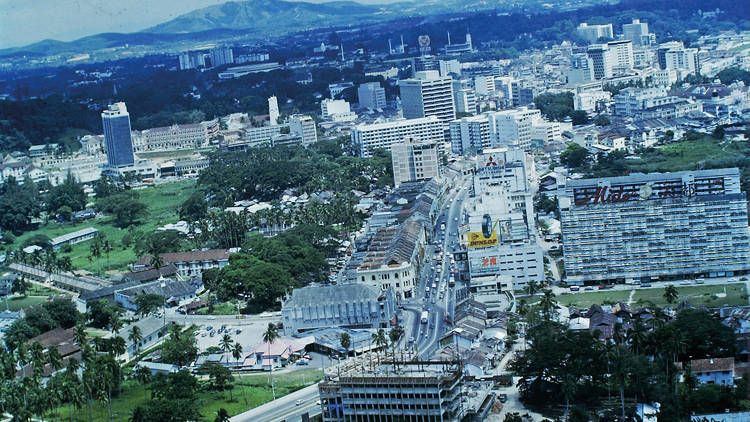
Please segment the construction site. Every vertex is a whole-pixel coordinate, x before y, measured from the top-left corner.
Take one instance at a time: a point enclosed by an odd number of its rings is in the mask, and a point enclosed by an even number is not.
[[[441,422],[482,420],[490,410],[494,397],[492,382],[468,380],[464,375],[460,359],[426,361],[418,359],[417,355],[406,351],[367,353],[344,361],[327,369],[319,386],[323,422],[366,421],[426,421]]]

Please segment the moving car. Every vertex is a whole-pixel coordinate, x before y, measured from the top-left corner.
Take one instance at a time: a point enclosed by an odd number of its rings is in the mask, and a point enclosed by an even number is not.
[[[302,399],[298,399],[297,401],[296,399],[295,405],[298,406],[304,403],[304,400]]]

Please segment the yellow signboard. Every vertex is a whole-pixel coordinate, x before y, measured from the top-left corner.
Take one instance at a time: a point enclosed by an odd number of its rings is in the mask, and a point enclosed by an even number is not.
[[[489,238],[486,238],[482,232],[468,232],[468,240],[469,248],[479,248],[495,246],[498,244],[498,239],[496,231],[493,230]]]

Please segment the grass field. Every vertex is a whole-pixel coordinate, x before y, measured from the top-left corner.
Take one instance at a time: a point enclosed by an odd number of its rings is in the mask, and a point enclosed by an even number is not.
[[[230,394],[228,390],[223,392],[201,391],[198,397],[203,421],[213,421],[218,409],[223,408],[232,416],[271,401],[272,395],[268,373],[235,377],[233,384],[232,396],[233,400],[229,402]],[[122,395],[112,400],[112,422],[127,422],[134,408],[146,402],[148,393],[143,386],[131,379],[124,382]],[[283,396],[319,381],[322,377],[322,371],[318,369],[307,369],[286,373],[273,375],[277,398]],[[73,409],[73,418],[69,417],[70,408],[65,406],[60,409],[61,419],[83,422],[88,420],[88,411],[86,405],[80,409]],[[108,406],[104,403],[96,402],[92,405],[93,420],[97,422],[109,421],[108,414]],[[47,419],[52,420],[52,416]]]
[[[699,306],[716,307],[748,305],[748,297],[744,282],[722,285],[684,286],[676,286],[678,293],[677,303],[687,300],[694,305]],[[608,290],[590,292],[561,294],[557,298],[559,303],[568,306],[574,305],[580,308],[586,308],[594,304],[605,305],[620,302],[627,303],[631,290]],[[663,296],[664,288],[656,288],[646,289],[636,288],[632,300],[631,306],[637,308],[654,305],[659,307],[669,305]]]
[[[88,260],[90,242],[84,242],[73,245],[70,253],[62,253],[60,249],[57,253],[61,256],[70,255],[74,269],[84,269],[94,273],[105,272],[109,270],[121,271],[126,269],[128,264],[135,262],[137,259],[131,247],[126,248],[122,244],[122,239],[130,230],[115,227],[110,217],[106,216],[101,216],[94,219],[74,224],[70,223],[62,224],[52,220],[38,229],[19,236],[11,249],[19,248],[26,239],[38,234],[42,234],[51,238],[88,227],[94,227],[106,236],[113,248],[109,255],[103,255],[100,259]],[[142,223],[131,227],[133,231],[150,232],[163,225],[175,222],[179,220],[176,210],[196,189],[196,180],[186,180],[157,185],[138,190],[140,197],[140,201],[147,205],[147,216],[142,219]]]
[[[199,315],[237,315],[238,313],[237,301],[232,300],[228,302],[216,303],[213,308],[213,312],[209,312],[209,308],[207,307],[197,310],[195,313]]]
[[[17,311],[45,302],[47,298],[46,296],[27,296],[25,297],[11,297],[0,301],[0,311],[3,311],[7,309],[11,311]]]
[[[710,164],[706,167],[711,167],[710,163],[729,162],[744,158],[747,148],[738,142],[720,142],[707,136],[700,139],[670,143],[656,148],[655,152],[648,153],[638,159],[627,160],[627,165],[632,171],[649,172],[665,172],[695,169],[697,163],[704,162]]]

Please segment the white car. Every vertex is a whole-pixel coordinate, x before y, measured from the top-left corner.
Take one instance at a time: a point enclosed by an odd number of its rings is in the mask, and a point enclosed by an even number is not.
[[[295,405],[298,406],[304,403],[304,400],[302,399],[298,399],[297,401],[296,399]]]

